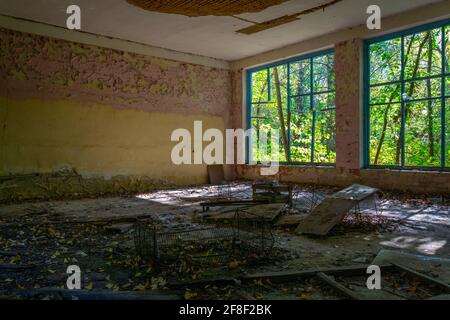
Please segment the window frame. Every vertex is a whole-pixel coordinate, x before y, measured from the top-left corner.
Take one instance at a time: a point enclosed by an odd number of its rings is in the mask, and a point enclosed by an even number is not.
[[[446,70],[447,58],[446,51],[449,39],[446,39],[446,28],[450,28],[450,19],[447,19],[439,21],[425,24],[403,30],[364,40],[363,45],[363,160],[364,168],[371,169],[417,170],[424,171],[431,171],[450,172],[450,167],[446,166],[447,148],[446,144],[450,143],[447,139],[446,127],[448,126],[446,120],[446,100],[450,100],[450,94],[446,93],[446,87],[445,82],[447,77],[450,77],[450,70]],[[429,79],[441,79],[441,96],[437,98],[431,98],[431,100],[439,99],[441,103],[441,111],[440,109],[441,121],[440,152],[440,166],[405,166],[405,119],[404,114],[405,106],[408,102],[403,99],[400,103],[402,112],[401,124],[400,125],[402,135],[400,136],[401,142],[401,156],[400,165],[374,165],[370,164],[370,91],[372,87],[394,84],[400,84],[401,88],[400,97],[404,92],[405,84],[416,81]],[[434,75],[412,79],[405,79],[405,63],[404,58],[405,38],[412,35],[426,31],[430,31],[439,28],[442,37],[441,46],[442,55],[441,60],[441,72],[438,76]],[[395,39],[400,37],[401,45],[401,72],[399,81],[389,81],[370,86],[370,45],[381,42]],[[409,102],[429,101],[429,97],[421,99],[415,99]]]
[[[270,70],[270,68],[287,65],[288,71],[288,95],[287,99],[288,103],[287,108],[290,113],[291,98],[294,98],[298,95],[290,95],[290,64],[306,60],[313,61],[314,58],[331,54],[333,54],[333,59],[335,51],[334,48],[330,48],[289,58],[271,63],[247,69],[246,74],[246,130],[250,129],[252,126],[251,122],[252,120],[252,74],[259,71],[266,70]],[[312,161],[310,162],[288,161],[280,161],[279,164],[291,166],[296,165],[316,167],[336,167],[336,162],[330,163],[320,163]],[[246,164],[250,164],[251,140],[247,136],[246,141],[245,158]],[[303,96],[309,95],[312,97],[315,95],[323,93],[336,93],[336,87],[334,90],[321,92],[315,92],[312,87],[310,94],[303,94]],[[287,131],[288,144],[291,145],[290,125],[288,126]],[[314,152],[314,140],[312,137],[311,152],[311,157],[313,160]],[[268,81],[270,85],[270,76],[268,76]],[[288,152],[290,156],[291,151],[289,147]],[[254,163],[259,164],[261,163],[255,161]],[[311,79],[314,74],[310,74]],[[333,61],[334,66],[335,61]]]

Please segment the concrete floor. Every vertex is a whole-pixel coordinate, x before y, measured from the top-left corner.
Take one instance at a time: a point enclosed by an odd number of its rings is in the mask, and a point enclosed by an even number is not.
[[[97,233],[77,239],[77,233],[57,229],[58,221],[76,220],[89,226],[89,222],[147,215],[165,224],[176,225],[186,225],[195,224],[201,212],[200,202],[218,195],[218,188],[214,186],[199,186],[201,187],[160,191],[128,198],[113,198],[27,203],[0,206],[0,220],[3,224],[0,239],[0,251],[17,251],[19,258],[4,257],[0,255],[0,263],[28,263],[37,264],[39,277],[32,273],[25,279],[10,274],[0,273],[1,280],[0,292],[11,294],[15,286],[21,288],[64,285],[65,274],[64,267],[73,257],[85,266],[90,274],[85,283],[101,286],[107,285],[111,275],[117,283],[117,290],[138,286],[138,282],[129,281],[129,271],[135,272],[137,266],[122,264],[119,272],[107,270],[111,263],[99,262],[103,258],[110,258],[118,249],[121,253],[117,259],[128,261],[133,260],[132,230],[124,223],[124,231],[112,235]],[[390,249],[429,257],[450,258],[450,207],[437,199],[413,198],[396,198],[392,196],[383,195],[379,202],[383,224],[373,228],[336,227],[327,237],[314,237],[295,234],[293,229],[275,229],[276,247],[286,250],[282,259],[243,268],[238,271],[248,273],[268,271],[300,270],[371,263],[381,249]],[[251,196],[251,186],[247,183],[234,183],[229,190],[234,196],[242,197]],[[450,267],[446,265],[437,270],[428,270],[441,279],[450,284]],[[55,238],[56,242],[39,242],[43,234]],[[334,189],[321,188],[318,192],[323,195],[334,192]],[[366,216],[375,215],[370,204],[364,214]],[[298,209],[303,209],[302,197],[295,202]],[[43,222],[56,221],[53,228],[44,226]],[[309,188],[305,188],[301,196],[310,195]],[[212,212],[224,209],[212,208]],[[45,263],[50,263],[54,267],[49,267]]]

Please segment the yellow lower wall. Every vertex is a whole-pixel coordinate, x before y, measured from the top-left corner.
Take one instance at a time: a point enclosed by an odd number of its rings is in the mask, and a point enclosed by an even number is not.
[[[176,143],[170,141],[171,132],[178,128],[186,128],[193,132],[193,120],[203,120],[203,129],[212,128],[225,129],[223,117],[174,113],[150,113],[133,109],[118,109],[107,105],[85,104],[69,101],[15,100],[0,98],[0,161],[0,175],[50,172],[63,168],[73,168],[84,177],[100,176],[108,178],[119,175],[142,176],[163,180],[181,185],[207,182],[206,165],[185,165],[177,166],[172,164],[170,156],[172,148]]]

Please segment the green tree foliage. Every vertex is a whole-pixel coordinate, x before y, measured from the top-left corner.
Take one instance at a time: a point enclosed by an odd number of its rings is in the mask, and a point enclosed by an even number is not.
[[[258,138],[259,131],[274,129],[280,130],[280,147],[275,153],[276,160],[284,162],[311,163],[323,163],[330,164],[335,162],[336,153],[335,134],[335,91],[334,58],[332,53],[311,58],[303,59],[293,62],[265,69],[252,73],[251,82],[252,104],[251,123],[255,131],[252,146],[253,159],[257,161],[261,160],[261,142]],[[283,140],[283,131],[286,132],[286,144]],[[268,153],[272,147],[269,143]],[[290,150],[287,155],[285,149]],[[284,130],[281,129],[284,122]]]
[[[441,166],[442,140],[442,134],[449,140],[448,105],[446,103],[446,133],[442,127],[442,110],[443,94],[450,94],[448,89],[443,88],[442,84],[449,88],[449,71],[450,51],[448,42],[450,31],[448,26],[443,34],[442,27],[393,39],[371,44],[369,48],[369,59],[370,67],[369,82],[370,86],[369,97],[370,108],[369,113],[369,156],[371,165],[381,165],[414,167]],[[448,166],[450,153],[449,148],[450,143],[446,143],[446,166]],[[442,42],[445,38],[445,53],[442,49]],[[402,162],[402,150],[404,154],[404,162]]]

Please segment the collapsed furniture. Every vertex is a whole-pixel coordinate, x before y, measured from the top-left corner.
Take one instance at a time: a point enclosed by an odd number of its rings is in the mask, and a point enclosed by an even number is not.
[[[375,196],[379,189],[357,184],[350,185],[351,186],[324,198],[305,218],[301,220],[295,232],[316,235],[326,235],[335,225],[339,223],[350,210],[354,209],[358,218],[361,214],[360,205],[362,202],[372,198],[376,212],[378,212]]]

